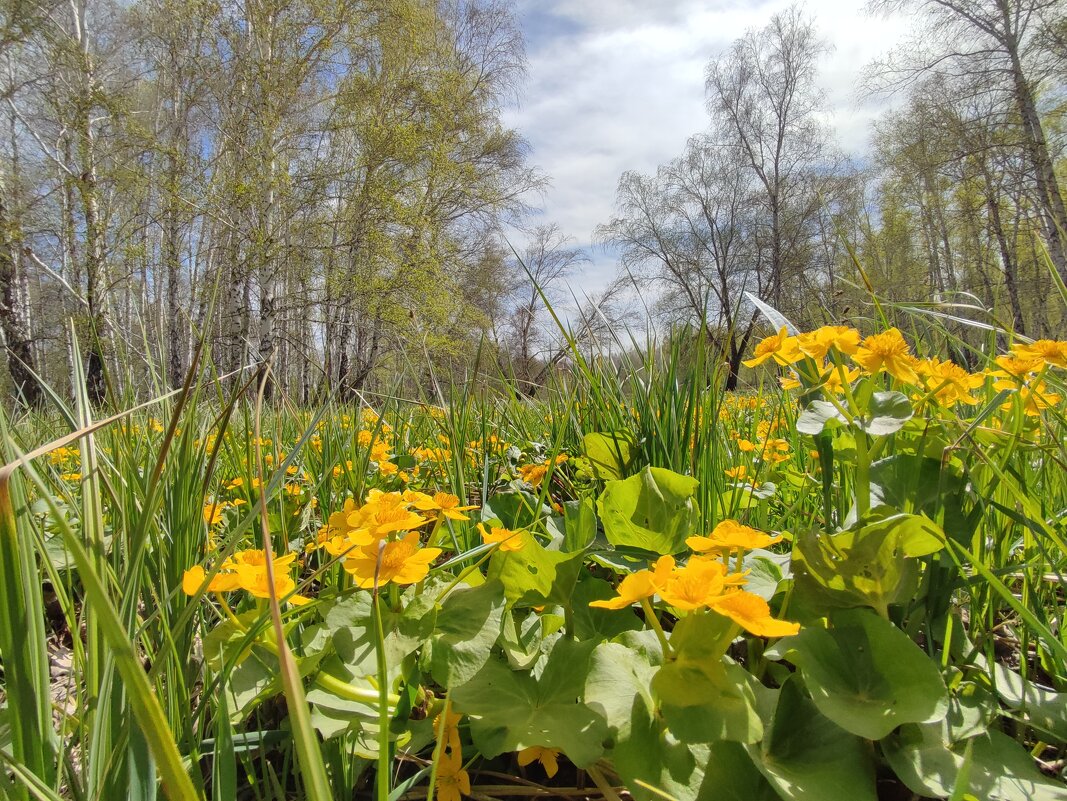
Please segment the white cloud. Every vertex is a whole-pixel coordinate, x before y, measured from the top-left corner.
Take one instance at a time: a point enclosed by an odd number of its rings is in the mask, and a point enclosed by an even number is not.
[[[696,2],[692,0],[524,0],[518,8],[529,39],[529,77],[522,105],[508,113],[508,124],[518,128],[533,145],[532,159],[553,178],[543,202],[544,218],[557,223],[582,246],[590,246],[595,226],[610,219],[618,177],[626,170],[650,171],[680,153],[687,138],[705,128],[704,75],[705,65],[748,29],[764,25],[772,14],[789,6],[789,0]],[[839,146],[849,155],[862,156],[868,145],[870,124],[886,104],[882,101],[857,102],[856,83],[862,68],[902,38],[907,23],[865,16],[861,0],[811,0],[804,9],[815,18],[819,33],[835,49],[823,60],[820,79]],[[609,259],[601,251],[581,279],[583,288],[601,286],[614,274]]]

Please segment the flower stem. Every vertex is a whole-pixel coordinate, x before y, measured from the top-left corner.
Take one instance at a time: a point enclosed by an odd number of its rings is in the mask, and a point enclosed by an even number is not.
[[[448,692],[446,692],[443,708],[438,715],[438,724],[435,730],[436,744],[433,752],[432,763],[427,792],[427,801],[433,801],[439,763],[444,752],[443,739],[446,727],[450,703]]]
[[[643,598],[641,602],[642,609],[644,610],[646,619],[652,627],[655,632],[663,650],[665,658],[673,656],[673,652],[665,633],[661,626],[657,616],[648,598]]]
[[[377,801],[389,801],[390,792],[391,756],[389,725],[390,721],[389,702],[389,684],[379,595],[376,589],[373,594],[373,607],[376,645],[378,677],[379,749],[376,781]]]

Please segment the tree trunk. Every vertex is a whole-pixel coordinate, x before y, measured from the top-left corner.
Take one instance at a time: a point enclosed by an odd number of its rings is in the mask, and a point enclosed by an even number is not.
[[[1042,220],[1052,261],[1060,276],[1067,282],[1067,213],[1054,168],[1031,86],[1024,73],[1017,47],[1013,45],[1008,47],[1011,60],[1015,99],[1022,119],[1026,150],[1036,179]]]
[[[990,224],[999,248],[1002,265],[1012,313],[1014,330],[1021,334],[1026,335],[1026,329],[1018,286],[1018,267],[1009,247],[1002,223],[999,200],[988,167],[984,165],[982,170],[985,187],[985,194]]]
[[[41,388],[33,374],[37,371],[32,346],[27,300],[22,290],[21,271],[21,237],[19,225],[10,218],[10,210],[7,206],[2,181],[0,181],[0,330],[7,353],[7,365],[14,387],[15,398],[30,406],[39,406],[43,398]]]
[[[162,256],[166,278],[166,293],[167,369],[169,385],[173,388],[179,388],[184,380],[185,327],[182,322],[181,294],[181,241],[177,208],[178,176],[178,160],[173,152],[168,155],[166,185],[164,189]]]

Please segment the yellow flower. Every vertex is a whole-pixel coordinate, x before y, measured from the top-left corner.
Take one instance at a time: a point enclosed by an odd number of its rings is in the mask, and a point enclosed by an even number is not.
[[[809,333],[803,333],[798,336],[798,348],[806,355],[819,361],[825,359],[832,347],[844,354],[851,355],[857,351],[860,343],[860,334],[856,329],[844,326],[824,326]]]
[[[1061,396],[1048,390],[1047,384],[1043,381],[1035,381],[1019,389],[1019,397],[1021,398],[1024,412],[1027,416],[1038,416],[1043,409],[1054,407],[1061,402]],[[1010,402],[1003,407],[1010,407]]]
[[[331,536],[324,538],[320,537],[320,546],[330,555],[336,558],[345,555],[358,548],[363,547],[375,541],[365,535],[365,530],[350,531],[344,535]]]
[[[398,473],[399,469],[397,465],[388,461],[380,461],[378,464],[379,473],[384,476],[396,475]]]
[[[414,497],[412,501],[416,509],[423,511],[439,511],[443,517],[459,521],[466,521],[470,518],[461,512],[477,508],[473,505],[460,506],[460,500],[457,496],[442,492],[438,492],[432,497],[423,493],[412,493]]]
[[[206,577],[205,569],[201,566],[197,565],[183,572],[182,591],[189,596],[195,595],[203,584]],[[226,592],[236,589],[239,585],[238,577],[232,573],[224,572],[217,572],[205,590],[209,592]]]
[[[978,403],[978,399],[972,396],[971,392],[984,384],[984,377],[980,375],[973,375],[951,361],[942,361],[937,358],[929,358],[916,363],[915,369],[928,392],[933,392],[935,398],[941,406],[949,406],[959,403],[973,405]]]
[[[804,356],[799,347],[797,338],[788,335],[788,329],[783,326],[777,334],[767,337],[757,344],[753,358],[742,362],[747,367],[754,367],[768,360],[773,358],[776,363],[783,366],[795,363],[801,360]]]
[[[61,480],[73,482],[80,481],[83,475],[79,472],[60,473]]]
[[[327,534],[327,537],[347,533],[352,527],[349,522],[350,517],[356,510],[355,500],[349,498],[344,501],[342,509],[333,513],[328,517],[327,524],[319,530],[320,539],[323,539],[323,534]]]
[[[826,390],[835,394],[839,394],[843,393],[845,384],[850,384],[857,380],[860,376],[860,370],[853,368],[839,367],[834,364],[829,364],[826,368],[820,375],[823,386]]]
[[[1009,356],[997,356],[994,361],[999,369],[988,371],[988,374],[997,380],[993,387],[998,390],[1017,388],[1018,384],[1025,382],[1029,374],[1035,372],[1041,367],[1042,363],[1040,359],[1026,359]]]
[[[224,511],[227,505],[225,502],[214,502],[203,507],[203,518],[205,523],[209,526],[218,525],[222,520]]]
[[[466,770],[462,768],[462,759],[446,760],[442,759],[439,764],[436,779],[437,796],[440,801],[460,801],[463,795],[469,795],[471,788],[469,776]]]
[[[451,460],[451,450],[444,448],[429,448],[419,447],[412,451],[412,455],[419,461],[430,461],[440,463],[445,463]]]
[[[914,359],[911,355],[909,346],[895,326],[884,332],[867,337],[851,358],[869,374],[874,374],[884,370],[898,380],[914,384],[919,380],[913,368]]]
[[[693,536],[686,539],[687,545],[693,550],[699,552],[726,552],[740,549],[747,550],[767,547],[782,540],[782,536],[773,537],[759,530],[740,524],[734,520],[726,519],[717,524],[709,536]]]
[[[619,610],[625,608],[655,595],[666,582],[675,566],[675,560],[670,556],[663,556],[657,561],[653,570],[641,570],[626,576],[616,588],[617,596],[614,598],[590,602],[589,607]]]
[[[430,563],[440,555],[441,548],[419,548],[419,535],[412,531],[404,539],[391,542],[377,543],[365,546],[345,560],[344,567],[353,577],[357,585],[365,589],[384,585],[390,582],[402,585],[418,583],[428,575]]]
[[[548,468],[547,464],[532,464],[530,465],[520,466],[519,470],[522,480],[536,487],[540,485],[547,473]]]
[[[779,376],[779,383],[782,390],[787,392],[802,388],[803,385],[794,373],[789,373],[791,374]]]
[[[756,444],[746,439],[738,439],[737,443],[738,449],[742,452],[752,452],[757,448]]]
[[[349,516],[349,522],[353,529],[348,535],[367,544],[372,541],[381,539],[393,533],[401,531],[409,531],[425,525],[429,520],[414,512],[401,506],[393,507],[385,506],[371,509],[370,513],[362,517],[357,514]]]
[[[266,555],[263,549],[249,549],[236,552],[223,563],[222,569],[235,571],[244,566],[265,569],[266,561]],[[272,553],[275,572],[289,569],[296,557],[296,553],[288,553],[281,556]]]
[[[1067,369],[1067,341],[1061,341],[1042,339],[1028,345],[1018,344],[1012,349],[1016,356],[1022,359],[1029,359],[1038,360],[1047,365]]]
[[[484,544],[499,543],[499,550],[504,552],[519,551],[525,546],[527,533],[521,529],[513,531],[502,527],[493,527],[488,531],[483,524],[479,523],[478,527]]]
[[[458,725],[462,718],[462,714],[452,712],[447,706],[446,710],[440,713],[435,717],[433,722],[435,737],[440,736],[443,740],[443,747],[454,754],[459,754],[461,750],[461,743]],[[446,715],[445,720],[441,719],[442,714]]]
[[[711,610],[729,618],[752,634],[765,637],[782,637],[796,634],[799,630],[799,624],[772,618],[768,604],[761,597],[743,590],[734,590],[713,600],[710,605]]]
[[[673,571],[659,594],[665,602],[679,610],[691,611],[708,605],[716,598],[725,592],[727,584],[727,567],[721,562],[716,560],[693,558],[684,567]]]
[[[232,490],[237,489],[243,486],[245,482],[242,477],[237,477],[223,485],[226,490]]]
[[[726,476],[737,481],[743,481],[748,475],[748,470],[746,466],[743,465],[724,470]]]
[[[236,568],[236,575],[240,588],[259,598],[269,598],[271,594],[271,589],[266,567],[241,564]],[[274,595],[279,599],[285,599],[295,590],[296,585],[288,572],[287,568],[274,564]],[[307,603],[308,599],[295,594],[287,599],[291,602],[300,605]]]
[[[558,771],[558,757],[560,753],[559,749],[535,746],[522,749],[518,754],[517,761],[520,766],[527,766],[536,761],[542,765],[548,778],[554,777]]]

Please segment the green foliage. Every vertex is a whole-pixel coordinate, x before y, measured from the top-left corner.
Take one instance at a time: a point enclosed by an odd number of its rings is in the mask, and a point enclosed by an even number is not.
[[[813,701],[820,712],[843,729],[870,740],[879,740],[904,723],[926,723],[942,720],[948,712],[948,695],[938,667],[902,632],[891,623],[867,609],[835,611],[831,617],[832,627],[828,629],[808,628],[777,646],[800,670]]]
[[[686,537],[694,534],[699,517],[694,499],[699,482],[695,479],[656,467],[647,467],[637,474],[625,479],[608,481],[597,503],[597,507],[608,541],[616,547],[633,548],[658,554],[674,554],[684,549]]]
[[[750,746],[746,749],[757,767],[781,798],[790,801],[840,800],[873,801],[876,797],[873,765],[868,748],[860,738],[843,730],[821,714],[809,698],[805,696],[798,680],[789,678],[782,686],[766,734],[759,745]]]
[[[606,729],[604,720],[587,705],[577,701],[585,683],[593,643],[575,643],[565,638],[558,638],[531,671],[514,671],[501,659],[490,660],[472,680],[452,691],[452,699],[458,709],[472,716],[471,733],[475,746],[488,757],[533,746],[557,748],[579,767],[588,766],[601,756]]]
[[[577,765],[596,783],[620,784],[637,799],[874,799],[880,787],[934,797],[1064,798],[1063,783],[1049,771],[1065,745],[1062,576],[1063,418],[1057,406],[1030,410],[986,381],[979,403],[942,406],[884,375],[863,377],[838,394],[812,382],[802,406],[779,393],[701,396],[701,375],[684,377],[676,352],[645,384],[591,371],[543,402],[481,395],[449,408],[396,401],[376,410],[329,405],[314,414],[284,406],[259,412],[236,403],[219,414],[206,402],[173,409],[170,426],[141,414],[35,456],[11,485],[15,524],[5,515],[0,567],[12,581],[0,594],[0,645],[8,702],[0,716],[0,792],[50,800],[70,784],[80,796],[150,797],[157,785],[185,787],[189,798],[309,797],[316,755],[331,792],[344,797],[370,785],[386,799],[466,776],[508,774],[518,753]],[[49,692],[47,651],[13,651],[13,633],[34,620],[86,636],[71,636],[70,710],[55,728],[38,722]],[[22,435],[46,442],[79,418],[39,416]],[[274,588],[267,587],[264,544],[273,548]],[[75,747],[87,758],[73,766],[58,749]],[[279,669],[286,652],[292,657],[289,687]],[[564,764],[548,788],[575,774]],[[55,594],[46,604],[38,589],[44,579]],[[543,781],[535,763],[525,779]]]
[[[933,522],[921,516],[896,513],[888,507],[879,507],[847,529],[828,536],[812,531],[805,532],[798,539],[794,555],[794,566],[799,600],[812,610],[824,610],[828,607],[870,606],[884,615],[890,605],[910,599],[917,588],[919,579],[918,557],[926,556],[944,547],[944,536]]]

